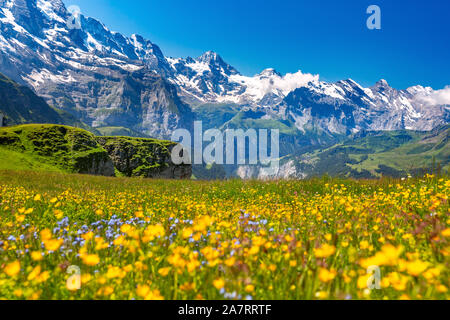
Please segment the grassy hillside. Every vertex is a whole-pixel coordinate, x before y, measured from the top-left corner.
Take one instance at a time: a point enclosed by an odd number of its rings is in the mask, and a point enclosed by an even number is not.
[[[58,125],[21,125],[19,126],[0,128],[0,169],[32,170],[56,171],[61,172],[112,175],[114,172],[111,160],[109,158],[107,153],[97,142],[94,135],[84,130],[66,126]]]
[[[0,73],[0,111],[6,118],[7,123],[11,125],[29,123],[47,123],[62,124],[64,120],[57,111],[50,107],[43,99],[39,97],[29,88],[18,84]]]
[[[6,170],[4,169],[20,171],[23,170],[37,171],[60,172],[64,172],[64,170],[55,165],[51,163],[47,163],[45,158],[40,157],[36,155],[26,154],[12,150],[3,146],[0,146],[0,170]]]
[[[204,130],[220,128],[223,124],[229,121],[238,114],[240,109],[239,106],[232,104],[205,104],[197,107],[193,110],[197,118],[203,122],[203,128]]]
[[[0,169],[39,171],[49,171],[65,173],[77,173],[110,176],[119,176],[174,179],[185,179],[191,177],[192,170],[190,165],[175,166],[171,161],[171,150],[177,143],[147,138],[119,137],[99,137],[81,129],[59,125],[21,125],[19,126],[0,128]]]
[[[300,163],[301,170],[310,175],[321,175],[325,174],[367,178],[387,175],[397,177],[403,177],[407,175],[421,175],[427,172],[439,170],[448,171],[450,167],[450,126],[442,126],[430,132],[402,131],[382,132],[369,132],[361,133],[348,140],[327,149],[317,151],[303,156]]]
[[[100,127],[95,129],[99,132],[99,135],[104,136],[119,136],[132,137],[136,137],[147,138],[146,134],[140,133],[139,133],[128,128],[122,127]]]

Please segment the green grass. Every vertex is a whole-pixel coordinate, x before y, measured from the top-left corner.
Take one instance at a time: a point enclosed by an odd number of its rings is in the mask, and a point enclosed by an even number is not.
[[[37,171],[60,172],[64,172],[64,170],[56,166],[49,164],[45,163],[47,159],[31,154],[27,154],[19,152],[14,151],[10,149],[4,147],[0,147],[0,170],[23,170],[25,171],[30,170]]]
[[[0,171],[0,298],[7,299],[119,300],[136,299],[199,299],[226,300],[234,292],[238,300],[250,296],[253,300],[346,299],[418,299],[449,300],[450,235],[449,203],[450,183],[448,177],[424,177],[402,181],[398,179],[360,180],[322,178],[303,181],[172,181],[126,178],[113,178],[56,173]],[[380,267],[381,289],[368,290],[368,264]],[[78,289],[68,286],[70,265],[79,269],[82,283]]]
[[[136,132],[128,128],[122,127],[100,127],[95,129],[100,133],[101,136],[118,136],[137,137],[146,137],[146,135],[141,133]]]
[[[172,147],[176,144],[170,141],[147,138],[141,138],[118,136],[96,136],[82,129],[60,125],[22,125],[18,126],[0,128],[0,155],[3,160],[0,169],[52,171],[70,173],[86,173],[103,175],[134,176],[152,177],[162,173],[171,174],[163,170],[169,166]]]
[[[82,129],[59,125],[21,125],[19,126],[0,128],[0,145],[2,149],[2,155],[4,159],[9,159],[9,163],[2,165],[8,168],[15,168],[29,170],[33,169],[68,172],[78,173],[88,172],[93,162],[100,161],[106,161],[108,158],[108,154],[96,141],[94,135]]]
[[[368,159],[359,163],[361,164],[350,165],[350,167],[357,168],[363,168],[374,172],[379,166],[381,164],[387,165],[395,169],[406,171],[416,168],[428,168],[432,166],[433,162],[440,163],[444,170],[448,169],[450,162],[450,142],[445,139],[446,135],[448,139],[449,130],[442,132],[440,139],[439,137],[434,143],[426,140],[429,133],[416,137],[413,141],[387,151],[375,152],[368,154]]]

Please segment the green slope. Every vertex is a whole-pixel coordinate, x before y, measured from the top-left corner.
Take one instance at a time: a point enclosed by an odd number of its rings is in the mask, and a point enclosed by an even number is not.
[[[82,129],[60,125],[45,125],[35,124],[0,128],[0,170],[49,171],[67,173],[76,173],[109,176],[120,176],[154,178],[186,178],[191,176],[192,171],[190,165],[175,166],[171,161],[171,150],[177,144],[173,142],[147,138],[121,137],[111,137],[95,136],[91,133]]]
[[[341,176],[363,178],[377,177],[384,175],[399,177],[410,175],[420,175],[424,173],[439,170],[446,171],[450,169],[450,129],[448,125],[437,128],[431,132],[403,131],[379,132],[367,132],[359,134],[344,142],[323,150],[304,155],[300,160],[299,166],[301,170],[311,176],[327,174],[334,176]]]
[[[46,163],[46,159],[38,156],[26,153],[17,152],[1,145],[0,150],[0,170],[7,170],[26,171],[24,170],[37,171],[60,172],[64,172],[64,170],[50,163]]]
[[[369,154],[367,159],[356,165],[351,165],[353,169],[361,168],[372,172],[383,173],[383,167],[389,167],[399,171],[413,174],[425,170],[429,170],[439,166],[445,170],[449,170],[450,160],[450,130],[448,126],[439,128],[430,133],[422,134],[421,138],[384,152],[374,153]]]
[[[122,127],[100,127],[95,129],[99,132],[99,135],[104,136],[118,136],[133,137],[137,137],[148,138],[145,134],[136,132],[128,128]]]
[[[31,170],[36,170],[55,171],[73,173],[83,173],[107,175],[113,175],[114,172],[111,160],[109,158],[108,154],[97,142],[94,135],[84,130],[72,127],[57,125],[22,125],[18,126],[0,128],[0,169]]]
[[[50,107],[43,99],[39,97],[29,88],[18,84],[0,73],[0,111],[6,118],[6,120],[9,125],[29,123],[47,123],[62,124],[64,120],[57,111]]]

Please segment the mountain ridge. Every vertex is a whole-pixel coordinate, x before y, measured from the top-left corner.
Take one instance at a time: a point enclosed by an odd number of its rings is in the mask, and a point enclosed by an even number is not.
[[[61,0],[0,0],[0,71],[21,84],[29,86],[49,104],[60,109],[92,127],[120,132],[166,139],[178,128],[192,130],[194,120],[201,120],[217,128],[238,127],[249,128],[281,128],[281,156],[295,155],[311,148],[318,148],[335,143],[353,134],[363,131],[419,130],[427,131],[450,122],[450,87],[438,90],[418,85],[402,90],[393,89],[386,80],[381,80],[368,89],[351,79],[341,80],[333,83],[320,80],[320,76],[301,72],[281,74],[271,67],[254,76],[246,76],[230,65],[216,52],[208,51],[196,58],[167,58],[157,45],[136,33],[129,37],[109,30],[101,21],[80,14],[80,28],[69,28],[67,24],[70,14]]]
[[[0,60],[7,62],[0,65],[0,71],[22,84],[27,84],[50,104],[66,111],[93,127],[110,126],[124,126],[147,135],[164,138],[170,137],[171,131],[180,126],[190,128],[192,120],[190,108],[179,99],[173,86],[161,74],[154,72],[153,68],[164,69],[165,58],[162,62],[162,53],[157,46],[137,35],[127,38],[116,32],[112,32],[96,19],[80,16],[81,29],[69,29],[66,23],[70,15],[62,2],[58,0],[2,0],[0,6]],[[30,18],[34,24],[29,24]]]
[[[0,55],[0,59],[10,61],[1,66],[0,71],[33,87],[36,92],[54,105],[67,110],[92,126],[125,126],[113,115],[118,112],[129,121],[135,122],[130,129],[151,135],[168,137],[173,129],[181,126],[188,127],[193,118],[188,105],[194,106],[209,103],[234,103],[247,108],[263,110],[266,118],[292,119],[298,130],[303,131],[305,126],[317,126],[326,131],[352,132],[365,129],[376,130],[414,129],[429,130],[450,120],[450,101],[445,104],[430,105],[429,101],[436,91],[430,88],[415,86],[402,91],[391,88],[385,80],[381,80],[371,88],[364,88],[351,79],[328,83],[320,80],[318,75],[305,74],[300,71],[283,75],[270,68],[252,77],[243,76],[217,53],[210,50],[197,58],[166,58],[157,45],[137,34],[127,37],[117,32],[111,32],[101,21],[80,14],[80,29],[71,29],[65,24],[70,15],[61,0],[1,0],[0,5],[0,46],[5,52]],[[314,104],[316,109],[333,106],[336,110],[329,109],[330,121],[322,122],[311,118],[310,113],[316,113],[306,104]],[[293,99],[292,94],[302,88],[306,88],[309,97],[302,97],[306,102]],[[353,107],[354,124],[348,129],[348,111],[348,107]],[[153,90],[133,92],[130,87],[149,87]],[[32,48],[38,52],[18,52],[20,46]],[[164,86],[156,88],[152,85],[156,82],[168,82]],[[366,117],[355,109],[371,110]],[[149,100],[144,99],[155,91],[159,92]],[[152,125],[144,120],[151,113]],[[154,119],[162,122],[157,128]],[[169,108],[182,111],[177,113]]]

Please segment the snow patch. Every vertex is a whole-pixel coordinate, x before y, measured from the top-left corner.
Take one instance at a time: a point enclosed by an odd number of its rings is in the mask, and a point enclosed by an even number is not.
[[[56,14],[53,9],[51,2],[43,0],[37,0],[37,6],[49,19],[53,21],[57,21],[63,23],[65,23],[65,20],[61,17]]]
[[[14,30],[20,33],[28,33],[23,27],[17,24],[14,17],[12,13],[9,9],[3,8],[2,10],[5,17],[4,18],[0,18],[0,21],[5,24],[10,24],[12,25]]]

